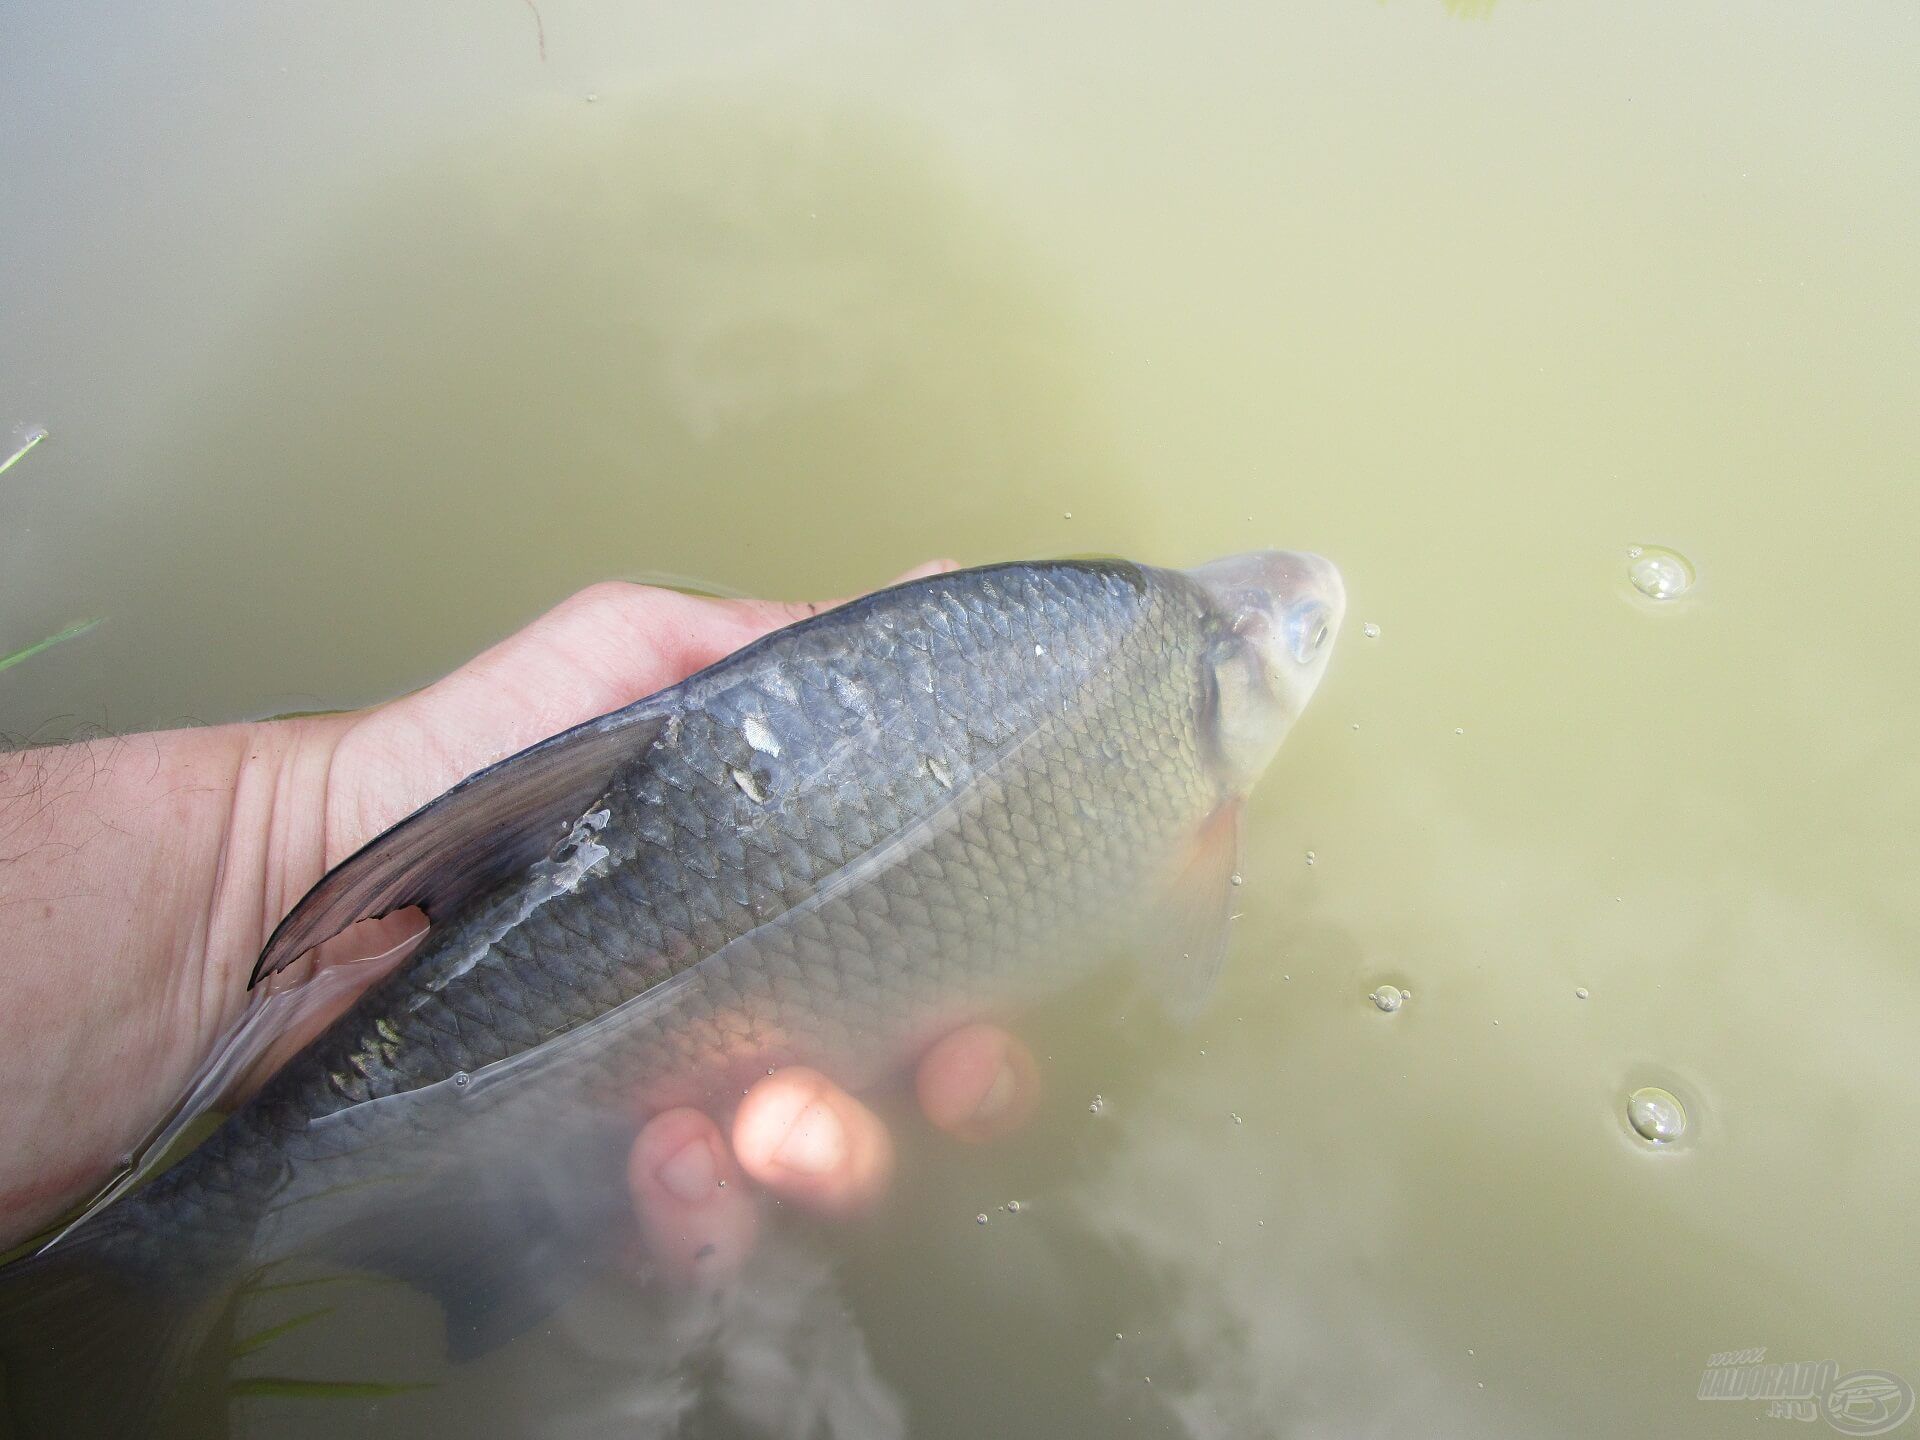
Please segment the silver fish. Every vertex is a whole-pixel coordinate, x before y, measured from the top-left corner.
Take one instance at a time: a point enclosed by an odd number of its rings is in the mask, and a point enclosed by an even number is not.
[[[564,1172],[568,1197],[619,1197],[620,1140],[652,1111],[687,1103],[721,1111],[769,1067],[805,1063],[858,1090],[899,1071],[933,1040],[967,1020],[1005,1016],[1079,981],[1125,936],[1146,940],[1148,973],[1176,1008],[1201,998],[1224,957],[1242,801],[1321,680],[1345,609],[1339,572],[1319,557],[1266,551],[1177,572],[1118,561],[1023,562],[940,575],[878,592],[775,633],[671,689],[537,745],[465,780],[339,865],[288,915],[261,956],[256,982],[359,919],[419,904],[433,921],[428,939],[183,1162],[95,1216],[0,1293],[0,1356],[49,1362],[63,1329],[35,1294],[77,1295],[102,1277],[119,1291],[199,1303],[248,1264],[317,1248],[418,1278],[443,1299],[455,1353],[484,1347],[522,1317],[499,1297],[552,1258],[524,1237],[580,1233],[582,1216],[551,1213],[556,1188],[526,1182]],[[451,1192],[470,1213],[493,1207],[522,1243],[440,1264],[423,1239],[444,1225]]]

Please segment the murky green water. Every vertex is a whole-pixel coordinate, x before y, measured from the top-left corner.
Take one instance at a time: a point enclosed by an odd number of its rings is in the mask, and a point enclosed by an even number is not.
[[[554,0],[524,3],[218,5],[186,13],[6,13],[0,426],[45,425],[50,438],[0,478],[0,655],[94,615],[106,623],[0,675],[0,729],[37,738],[363,703],[432,677],[592,578],[663,571],[783,596],[843,593],[920,560],[1102,551],[1176,564],[1271,543],[1322,550],[1344,566],[1354,609],[1330,678],[1256,800],[1236,946],[1218,1004],[1195,1030],[1038,1016],[1050,1098],[1032,1134],[980,1154],[912,1134],[896,1205],[845,1234],[792,1226],[724,1314],[658,1316],[610,1288],[475,1367],[446,1367],[428,1301],[377,1286],[241,1362],[256,1374],[434,1384],[377,1400],[245,1400],[244,1434],[657,1433],[883,1436],[1770,1435],[1765,1402],[1696,1399],[1710,1357],[1737,1348],[1920,1379],[1911,1199],[1920,1185],[1916,868],[1920,311],[1920,15],[1907,6],[1322,3],[1161,15],[1151,7],[661,6]],[[1658,544],[1692,562],[1694,586],[1658,605],[1629,586],[1629,546]],[[1648,1085],[1677,1097],[1687,1131],[1657,1148],[1628,1126],[1627,1096]]]

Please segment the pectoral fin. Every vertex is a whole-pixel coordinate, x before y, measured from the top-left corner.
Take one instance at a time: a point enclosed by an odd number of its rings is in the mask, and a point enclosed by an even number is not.
[[[280,923],[259,958],[249,984],[254,985],[354,923],[415,905],[425,910],[430,920],[448,913],[549,853],[608,789],[617,770],[644,754],[664,727],[673,706],[671,690],[559,734],[471,775],[373,840],[323,877]]]
[[[1195,1019],[1205,1006],[1223,966],[1228,946],[1234,885],[1238,882],[1243,827],[1241,802],[1224,803],[1202,824],[1178,862],[1150,918],[1148,929],[1150,949],[1145,959],[1145,974],[1170,1017],[1184,1024]]]

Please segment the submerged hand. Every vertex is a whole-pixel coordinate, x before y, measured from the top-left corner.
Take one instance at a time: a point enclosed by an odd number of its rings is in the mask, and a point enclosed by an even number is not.
[[[757,1239],[761,1213],[748,1181],[785,1201],[827,1216],[855,1216],[876,1204],[892,1176],[893,1146],[885,1125],[869,1108],[815,1070],[793,1067],[776,1072],[752,1087],[736,1112],[728,1138],[705,1112],[688,1108],[667,1111],[650,1119],[631,1148],[628,1183],[650,1259],[675,1283],[711,1283],[734,1275]],[[1009,1132],[1027,1119],[1037,1099],[1037,1066],[1028,1048],[1002,1030],[979,1023],[951,1032],[928,1051],[917,1068],[916,1089],[921,1111],[932,1125],[961,1139],[979,1141]]]

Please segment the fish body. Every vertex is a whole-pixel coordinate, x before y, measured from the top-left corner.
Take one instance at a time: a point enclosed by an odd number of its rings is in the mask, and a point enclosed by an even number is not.
[[[773,634],[664,693],[500,763],[423,809],[339,868],[285,922],[261,965],[268,972],[360,916],[420,902],[434,922],[426,940],[187,1158],[65,1242],[151,1284],[192,1284],[289,1250],[474,1174],[474,1160],[512,1156],[536,1171],[601,1129],[616,1137],[672,1104],[724,1111],[754,1076],[803,1062],[858,1090],[898,1070],[954,1025],[1013,1012],[1082,979],[1123,927],[1180,953],[1158,957],[1174,986],[1203,985],[1223,949],[1237,805],[1320,677],[1343,604],[1337,572],[1317,558],[1268,553],[1183,573],[1110,560],[1015,564],[940,575],[876,593]]]

